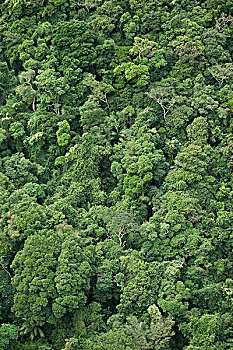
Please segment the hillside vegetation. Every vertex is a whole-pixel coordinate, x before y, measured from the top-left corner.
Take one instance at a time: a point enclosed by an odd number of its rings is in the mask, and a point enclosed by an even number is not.
[[[233,350],[233,176],[233,1],[227,0],[0,0],[0,300],[0,350]]]

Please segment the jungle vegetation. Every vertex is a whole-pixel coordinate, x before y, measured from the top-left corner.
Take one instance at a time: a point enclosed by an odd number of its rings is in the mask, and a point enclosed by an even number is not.
[[[233,350],[233,175],[233,0],[0,0],[0,308],[0,350]]]

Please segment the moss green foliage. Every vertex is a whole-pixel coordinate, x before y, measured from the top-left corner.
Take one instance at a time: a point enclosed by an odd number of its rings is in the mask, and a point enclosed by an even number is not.
[[[233,348],[233,258],[233,173],[233,3],[229,0],[79,0],[1,0],[0,6],[0,278],[0,350],[225,350]]]

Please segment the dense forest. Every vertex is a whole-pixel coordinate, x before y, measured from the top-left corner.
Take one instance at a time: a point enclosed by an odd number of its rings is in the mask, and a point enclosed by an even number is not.
[[[0,350],[218,350],[233,349],[233,175],[233,0],[0,0],[0,275]]]

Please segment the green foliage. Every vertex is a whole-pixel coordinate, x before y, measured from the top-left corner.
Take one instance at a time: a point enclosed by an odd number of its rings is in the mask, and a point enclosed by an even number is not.
[[[148,323],[144,322],[140,322],[135,316],[127,317],[127,322],[123,324],[116,320],[114,322],[114,315],[112,321],[108,320],[112,324],[112,328],[106,333],[100,334],[100,336],[95,339],[93,343],[95,343],[90,348],[94,350],[105,349],[114,349],[114,346],[116,346],[120,349],[125,350],[130,348],[135,350],[144,349],[154,349],[158,350],[162,348],[166,348],[167,343],[172,335],[171,329],[173,325],[173,320],[163,318],[159,310],[156,305],[151,305],[147,310],[149,318]]]
[[[72,241],[71,237],[67,237],[67,239],[62,243],[60,255],[59,255],[55,278],[55,287],[58,294],[52,307],[55,317],[59,319],[67,312],[67,309],[71,313],[85,305],[87,300],[87,296],[90,286],[91,267],[87,258],[81,247],[80,248],[74,238]]]
[[[57,137],[57,141],[59,146],[66,146],[68,143],[70,139],[70,135],[69,134],[70,130],[70,126],[68,122],[65,119],[64,121],[60,121],[58,124],[59,129],[58,130],[56,133]]]
[[[5,0],[0,3],[0,273],[0,349],[100,350],[109,349],[161,350],[232,349],[232,283],[233,165],[232,159],[233,149],[233,87],[232,2],[220,0],[193,1],[141,0]]]
[[[17,340],[18,336],[18,332],[17,327],[11,324],[2,324],[0,328],[0,345],[2,349],[7,349],[9,350],[14,348],[14,340]]]
[[[54,283],[56,263],[57,265],[56,257],[58,257],[59,251],[59,246],[53,244],[53,236],[34,234],[26,240],[23,250],[17,253],[11,267],[14,272],[14,276],[12,282],[14,290],[15,290],[13,311],[18,318],[24,319],[22,331],[25,334],[30,333],[32,337],[38,334],[43,337],[43,333],[41,327],[47,322],[52,324],[56,322],[56,316],[51,308],[51,301],[55,299],[57,294]]]

